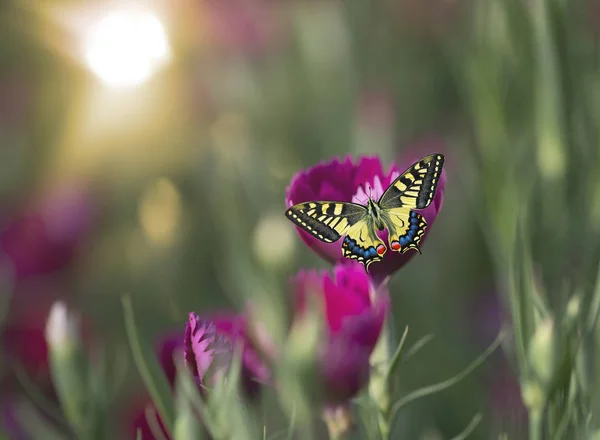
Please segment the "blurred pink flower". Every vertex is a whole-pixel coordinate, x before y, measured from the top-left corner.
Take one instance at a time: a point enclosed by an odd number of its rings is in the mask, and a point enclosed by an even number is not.
[[[0,341],[5,360],[23,369],[41,388],[50,389],[50,382],[48,359],[48,351],[45,336],[45,329],[49,311],[54,301],[63,296],[66,290],[63,283],[49,281],[42,284],[17,286],[4,322],[0,331]]]
[[[30,440],[30,437],[27,433],[17,415],[14,405],[14,399],[9,396],[3,395],[0,405],[0,409],[1,413],[0,418],[0,426],[2,429],[3,434],[7,435],[9,440]]]
[[[378,200],[394,179],[415,162],[403,162],[401,168],[394,164],[385,172],[378,157],[360,157],[356,162],[349,157],[344,160],[338,159],[320,163],[310,168],[301,171],[294,176],[286,192],[286,203],[288,207],[298,203],[312,201],[336,201],[364,203],[368,197]],[[415,255],[416,251],[410,251],[403,254],[396,252],[387,252],[382,260],[371,265],[369,269],[370,275],[379,282],[403,266]],[[325,243],[318,240],[301,229],[295,228],[303,241],[322,258],[331,263],[348,261],[342,254],[341,242]],[[434,200],[428,207],[418,212],[425,217],[428,225],[422,243],[426,238],[442,206],[447,173],[443,170]],[[387,243],[388,231],[378,231],[378,236]]]
[[[135,440],[139,429],[142,440],[160,440],[164,438],[168,439],[172,438],[167,433],[165,428],[155,406],[148,396],[136,396],[133,400],[130,405],[122,414],[124,425],[124,433],[127,440]],[[154,413],[160,430],[163,436],[155,436],[153,431],[148,421],[147,412]]]
[[[222,313],[208,314],[203,318],[191,312],[185,330],[169,332],[159,339],[155,347],[155,351],[169,384],[174,387],[177,372],[174,357],[178,353],[182,355],[187,366],[198,379],[208,370],[216,354],[219,358],[216,362],[228,361],[222,358],[223,352],[215,353],[202,344],[207,341],[201,336],[225,340],[234,348],[236,343],[242,345],[242,383],[247,396],[251,398],[255,397],[261,388],[257,378],[261,381],[268,381],[270,373],[261,360],[258,353],[247,337],[247,322],[245,317],[228,313]],[[142,433],[142,438],[151,440],[155,439],[146,417],[146,409],[149,405],[152,411],[156,410],[148,395],[137,395],[123,413],[123,427],[129,438],[134,439],[138,428]],[[165,437],[169,438],[158,414],[157,419]],[[198,380],[199,384],[203,382]]]
[[[369,359],[379,337],[385,317],[390,305],[388,291],[379,291],[372,301],[370,279],[362,267],[357,265],[344,264],[335,266],[333,278],[328,272],[302,271],[293,279],[295,307],[294,319],[301,319],[306,311],[308,295],[318,296],[323,303],[326,322],[327,336],[318,353],[320,369],[325,389],[325,399],[328,404],[342,403],[355,396],[367,383],[369,376]]]
[[[83,188],[79,188],[73,185],[69,185],[54,189],[44,194],[37,200],[17,214],[0,228],[0,253],[2,260],[10,266],[17,281],[29,277],[47,274],[64,268],[73,258],[85,235],[90,230],[93,210],[92,201],[88,192]]]
[[[271,382],[271,374],[251,336],[251,328],[247,316],[224,312],[208,314],[208,318],[215,326],[218,334],[227,337],[235,349],[236,344],[241,344],[242,352],[242,382],[244,390],[249,397],[255,397],[260,390],[262,384]]]
[[[284,28],[277,6],[266,0],[229,0],[213,1],[205,0],[203,4],[203,22],[206,27],[208,41],[219,50],[236,54],[255,55],[260,55],[280,45],[285,40],[283,32]]]

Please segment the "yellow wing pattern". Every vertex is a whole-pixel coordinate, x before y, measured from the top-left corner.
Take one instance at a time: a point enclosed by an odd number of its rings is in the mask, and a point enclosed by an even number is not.
[[[414,164],[395,180],[391,184],[381,197],[378,203],[382,210],[387,210],[395,208],[404,207],[411,209],[423,209],[429,206],[435,194],[440,178],[444,161],[444,156],[440,154],[434,154],[425,157]]]
[[[367,273],[370,264],[377,261],[381,261],[387,249],[382,240],[377,235],[373,226],[372,220],[368,218],[358,222],[349,229],[345,238],[342,244],[342,252],[344,257],[357,260],[363,264]]]
[[[367,217],[368,210],[363,206],[355,203],[337,202],[307,202],[295,205],[289,208],[286,212],[286,216],[299,227],[323,242],[331,243],[340,239],[352,225]]]

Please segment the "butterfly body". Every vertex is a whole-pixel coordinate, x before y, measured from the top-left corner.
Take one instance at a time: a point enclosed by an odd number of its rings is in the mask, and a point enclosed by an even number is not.
[[[391,249],[402,254],[411,249],[419,250],[419,243],[424,235],[427,224],[423,216],[415,210],[427,208],[433,199],[441,174],[444,158],[442,154],[432,154],[417,162],[391,183],[379,200],[369,199],[365,205],[350,202],[316,201],[296,204],[286,211],[286,216],[298,226],[316,238],[327,243],[335,242],[343,236],[342,251],[344,257],[357,260],[363,264],[367,272],[370,264],[382,260],[388,248],[376,232],[388,230],[388,242]]]

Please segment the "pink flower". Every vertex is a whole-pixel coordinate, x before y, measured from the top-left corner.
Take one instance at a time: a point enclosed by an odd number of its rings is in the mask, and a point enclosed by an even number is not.
[[[43,275],[63,269],[67,264],[71,262],[85,233],[89,231],[92,215],[92,209],[90,197],[85,190],[72,186],[56,188],[45,194],[24,209],[0,227],[0,254],[10,265],[17,281],[29,277]]]
[[[223,376],[228,370],[232,361],[233,349],[231,343],[227,337],[218,334],[217,330],[213,322],[209,321],[201,320],[199,316],[190,312],[188,322],[186,326],[184,342],[184,359],[186,365],[200,385],[210,380],[211,381]],[[208,378],[209,370],[211,374]]]
[[[379,158],[375,157],[362,157],[355,161],[348,157],[343,160],[337,159],[322,163],[302,171],[295,175],[286,193],[286,205],[290,207],[299,203],[311,201],[336,201],[360,203],[364,204],[369,197],[378,200],[391,183],[407,168],[415,162],[405,162],[401,168],[393,164],[386,172]],[[381,261],[373,263],[369,268],[369,272],[378,283],[404,265],[415,255],[416,251],[411,250],[403,254],[396,252],[387,252]],[[301,239],[322,258],[331,263],[348,261],[342,254],[341,240],[330,244],[322,242],[296,226]],[[418,211],[428,224],[423,240],[427,237],[429,231],[442,207],[446,179],[446,175],[443,170],[434,199],[428,207]],[[387,230],[378,232],[378,236],[386,243],[388,234]]]
[[[343,403],[357,394],[366,384],[369,378],[369,359],[379,337],[389,305],[389,296],[387,291],[381,291],[371,300],[372,290],[369,277],[361,266],[348,264],[335,266],[333,278],[328,272],[301,271],[293,280],[295,291],[295,312],[294,319],[301,319],[306,312],[308,295],[316,295],[323,301],[327,333],[318,355],[321,374],[325,389],[325,399],[328,404]]]
[[[242,352],[242,382],[244,390],[249,397],[255,397],[260,390],[261,384],[270,382],[271,378],[271,373],[263,359],[251,337],[251,330],[250,325],[246,316],[223,312],[222,313],[212,314],[207,317],[210,319],[215,326],[218,334],[227,337],[234,347],[241,344]]]
[[[174,356],[182,354],[186,365],[197,379],[199,385],[203,383],[206,372],[223,373],[229,365],[231,349],[240,343],[242,349],[242,383],[247,396],[251,398],[256,396],[260,388],[258,380],[268,380],[270,374],[260,359],[258,353],[249,340],[247,333],[247,326],[245,317],[227,313],[207,314],[204,319],[190,312],[185,331],[172,331],[161,337],[155,347],[155,351],[161,366],[170,385],[174,387],[177,373]],[[136,430],[141,429],[143,439],[155,439],[147,420],[146,413],[148,406],[151,411],[157,411],[148,395],[136,395],[124,413],[123,428],[128,438],[135,438]],[[164,437],[169,438],[159,415],[155,415]]]

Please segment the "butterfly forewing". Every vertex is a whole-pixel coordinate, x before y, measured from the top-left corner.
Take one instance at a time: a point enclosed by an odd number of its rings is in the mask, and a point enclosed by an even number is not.
[[[425,209],[431,202],[435,194],[440,178],[444,161],[444,156],[440,154],[433,154],[423,158],[408,169],[391,184],[379,200],[379,205],[383,210],[404,207],[411,209]]]
[[[295,205],[289,208],[286,212],[286,216],[298,226],[319,240],[330,243],[339,240],[347,231],[352,226],[367,216],[368,210],[363,206],[358,204],[346,202],[307,202]]]

